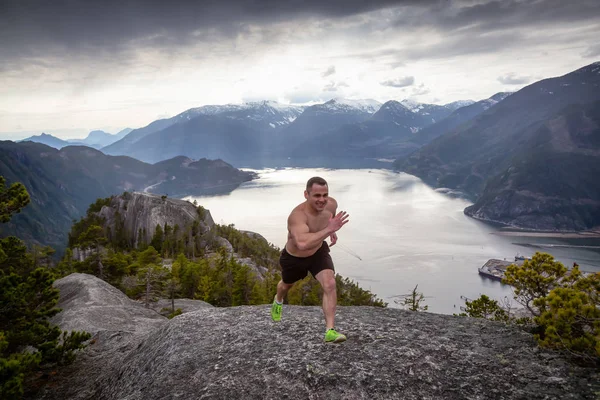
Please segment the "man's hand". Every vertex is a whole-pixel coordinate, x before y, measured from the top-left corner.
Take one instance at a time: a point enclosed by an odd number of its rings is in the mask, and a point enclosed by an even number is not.
[[[338,237],[337,239],[337,234],[335,232],[330,235],[330,239],[331,241],[330,246],[332,246],[336,244]]]
[[[333,216],[329,219],[328,227],[332,234],[339,230],[340,228],[348,222],[349,214],[348,214],[344,211],[340,211],[337,215]]]

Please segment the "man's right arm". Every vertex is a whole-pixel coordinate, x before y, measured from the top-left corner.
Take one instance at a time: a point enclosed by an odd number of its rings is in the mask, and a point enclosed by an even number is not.
[[[320,231],[312,233],[309,232],[309,227],[307,224],[306,217],[300,213],[292,213],[288,219],[288,226],[294,246],[299,250],[303,251],[320,246],[323,241],[333,233],[329,225]]]
[[[346,219],[350,216],[344,212],[340,212],[329,220],[329,222],[325,228],[317,232],[311,233],[310,234],[305,215],[298,213],[292,213],[288,219],[288,228],[294,245],[301,251],[317,247],[328,237],[339,229],[350,220]]]

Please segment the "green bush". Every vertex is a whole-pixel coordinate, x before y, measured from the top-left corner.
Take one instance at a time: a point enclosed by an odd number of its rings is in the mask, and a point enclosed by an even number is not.
[[[512,265],[507,268],[503,283],[514,286],[514,299],[523,305],[533,318],[534,328],[534,337],[540,346],[561,351],[587,363],[600,364],[600,273],[591,273],[585,276],[576,263],[570,271],[549,254],[537,252],[530,260],[525,260],[522,266]],[[532,320],[527,318],[517,319],[509,316],[507,312],[494,301],[485,296],[471,302],[467,301],[466,313],[461,315],[518,323],[524,320]]]

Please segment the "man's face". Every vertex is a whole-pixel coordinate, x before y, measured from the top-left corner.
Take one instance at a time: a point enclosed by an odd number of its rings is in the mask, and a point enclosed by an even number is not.
[[[323,185],[313,184],[309,191],[305,191],[304,195],[308,202],[311,207],[315,210],[319,212],[324,210],[327,204],[328,200],[328,189],[327,185]]]

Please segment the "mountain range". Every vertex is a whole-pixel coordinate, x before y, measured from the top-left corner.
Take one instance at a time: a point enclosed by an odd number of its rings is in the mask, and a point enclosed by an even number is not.
[[[600,226],[600,155],[600,63],[594,63],[562,76],[536,82],[503,99],[491,107],[459,124],[452,123],[449,129],[436,131],[430,134],[437,137],[409,156],[397,160],[394,165],[398,169],[415,175],[434,186],[461,190],[476,202],[465,210],[467,214],[477,218],[533,229],[550,230],[582,230]]]
[[[600,63],[593,63],[563,76],[541,80],[514,93],[502,92],[480,101],[462,100],[444,105],[422,104],[407,100],[379,103],[372,100],[351,100],[335,98],[323,103],[300,107],[280,104],[272,101],[251,102],[242,104],[210,105],[189,109],[171,118],[154,121],[144,127],[132,130],[121,139],[101,148],[102,153],[115,156],[124,155],[158,165],[163,161],[182,156],[188,159],[221,159],[237,167],[272,167],[295,166],[340,168],[375,167],[392,168],[418,176],[430,185],[460,191],[475,203],[464,211],[473,217],[531,229],[580,230],[600,226],[600,192],[596,178],[600,164],[598,138],[598,102],[600,98]],[[104,136],[99,132],[88,136],[89,142]],[[163,187],[170,184],[168,180],[162,183]]]
[[[109,145],[121,139],[130,133],[133,130],[130,128],[126,128],[115,134],[111,134],[100,130],[91,131],[85,139],[72,139],[64,140],[49,134],[43,133],[39,135],[36,135],[20,140],[22,142],[28,141],[40,143],[59,149],[72,145],[83,145],[98,149]]]
[[[202,159],[195,161],[181,156],[154,164],[148,164],[126,156],[108,156],[92,148],[83,146],[69,146],[59,150],[39,143],[0,141],[0,174],[6,178],[8,184],[19,181],[24,184],[32,201],[8,223],[0,225],[2,235],[15,235],[27,241],[51,245],[58,249],[64,249],[68,233],[74,221],[85,215],[87,208],[99,198],[103,198],[126,191],[145,191],[174,197],[192,194],[206,194],[227,193],[254,177],[253,173],[241,171],[222,161]]]
[[[121,140],[101,149],[107,154],[131,156],[149,162],[154,162],[177,155],[184,155],[194,158],[222,158],[237,166],[249,166],[253,167],[270,166],[305,165],[318,162],[315,158],[330,159],[327,146],[318,146],[319,142],[335,142],[348,133],[361,141],[363,137],[368,148],[374,140],[378,143],[375,149],[369,148],[362,151],[363,144],[358,144],[358,150],[352,151],[352,155],[341,159],[351,160],[349,166],[360,166],[370,162],[369,158],[382,148],[386,149],[386,157],[400,156],[416,148],[414,144],[403,144],[413,139],[416,132],[433,123],[443,119],[462,106],[473,104],[470,100],[455,102],[444,106],[418,103],[406,100],[383,105],[375,100],[332,99],[324,103],[303,107],[284,105],[270,101],[247,103],[240,105],[213,105],[190,109],[172,118],[155,121],[145,127],[134,130]],[[385,117],[383,107],[392,105],[398,109],[395,118]],[[368,133],[355,135],[367,129]],[[371,126],[364,128],[363,123]],[[378,137],[371,138],[372,133]]]

